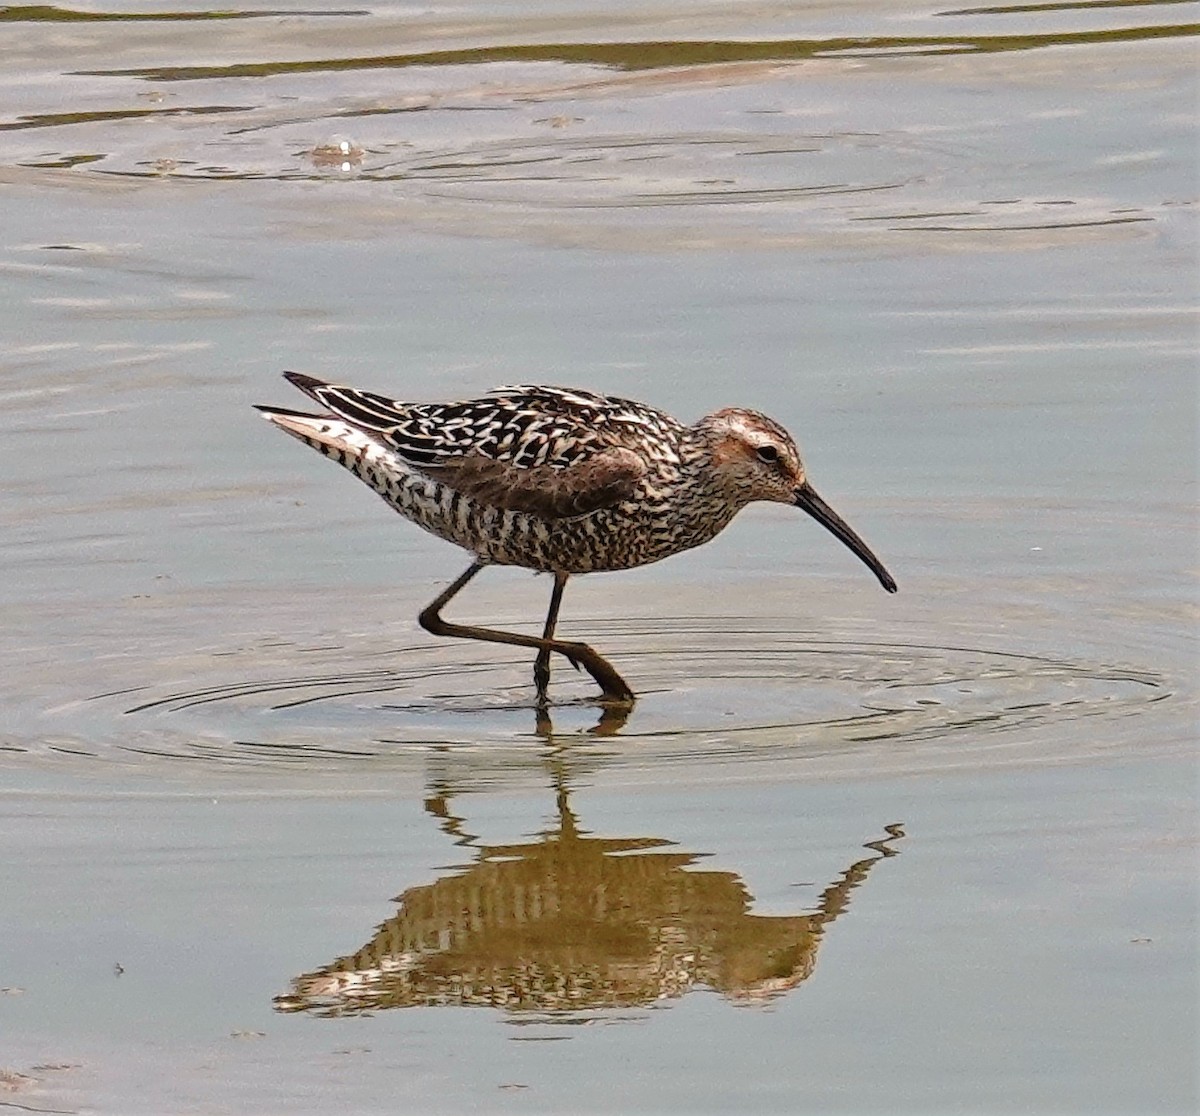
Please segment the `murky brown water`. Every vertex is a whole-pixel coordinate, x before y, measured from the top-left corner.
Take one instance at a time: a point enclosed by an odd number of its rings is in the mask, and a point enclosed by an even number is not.
[[[882,4],[582,6],[245,10],[0,8],[0,294],[2,711],[0,769],[0,1099],[41,1111],[884,1111],[1189,1111],[1197,1105],[1195,912],[1196,4],[1166,1],[927,9]],[[713,545],[645,570],[571,581],[561,629],[602,649],[643,696],[628,719],[601,716],[586,680],[558,667],[549,717],[534,710],[529,661],[510,650],[428,639],[414,615],[467,559],[399,521],[354,481],[273,434],[248,404],[293,401],[277,373],[288,366],[410,398],[464,396],[513,379],[576,384],[647,399],[687,418],[732,402],[763,408],[797,433],[816,484],[896,573],[902,592],[888,598],[838,545],[785,509],[750,509]],[[533,631],[545,609],[545,579],[494,570],[455,602],[456,615]]]

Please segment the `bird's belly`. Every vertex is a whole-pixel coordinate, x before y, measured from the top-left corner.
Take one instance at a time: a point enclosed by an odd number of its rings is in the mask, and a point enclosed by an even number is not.
[[[547,522],[539,521],[527,526],[519,521],[533,518],[518,515],[517,531],[476,551],[481,558],[499,564],[522,566],[539,570],[573,574],[628,569],[656,562],[692,545],[699,545],[667,537],[645,524],[607,515],[592,514],[588,516]]]
[[[516,565],[542,570],[571,574],[627,569],[657,561],[682,548],[647,520],[623,513],[618,509],[607,509],[584,516],[553,520],[522,514],[512,516],[512,532],[490,543],[480,556],[499,564]]]
[[[484,562],[571,574],[626,569],[652,563],[710,540],[727,524],[732,515],[682,516],[669,506],[648,507],[634,499],[584,516],[556,519],[502,509],[467,498],[450,487],[411,473],[403,477],[363,477],[393,508],[429,532],[465,549]]]

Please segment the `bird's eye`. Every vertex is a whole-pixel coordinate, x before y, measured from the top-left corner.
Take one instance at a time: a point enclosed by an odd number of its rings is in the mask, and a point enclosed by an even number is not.
[[[757,447],[757,455],[759,459],[765,463],[774,464],[778,462],[780,457],[778,448],[774,445],[769,443]]]

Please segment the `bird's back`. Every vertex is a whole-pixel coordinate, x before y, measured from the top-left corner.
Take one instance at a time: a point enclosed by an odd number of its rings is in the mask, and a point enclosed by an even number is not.
[[[405,403],[374,393],[330,384],[302,374],[286,373],[288,379],[329,411],[328,415],[307,415],[278,408],[261,407],[271,421],[352,471],[401,513],[428,530],[491,562],[570,572],[626,568],[656,560],[680,548],[661,523],[672,480],[678,477],[687,428],[667,414],[630,400],[574,389],[537,385],[514,385],[475,399],[446,403]]]
[[[372,393],[323,384],[309,393],[336,415],[373,434],[413,465],[441,465],[455,458],[474,454],[520,468],[550,467],[567,468],[610,446],[644,449],[649,442],[675,441],[683,429],[680,423],[664,413],[632,401],[579,390],[539,385],[517,385],[499,388],[480,398],[456,402],[403,403]]]

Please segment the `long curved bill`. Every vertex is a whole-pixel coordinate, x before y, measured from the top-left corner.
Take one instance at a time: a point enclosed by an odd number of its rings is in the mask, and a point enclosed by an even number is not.
[[[862,560],[874,573],[885,590],[891,593],[898,591],[895,580],[867,545],[817,493],[807,481],[795,490],[795,505],[805,511],[840,540]]]

